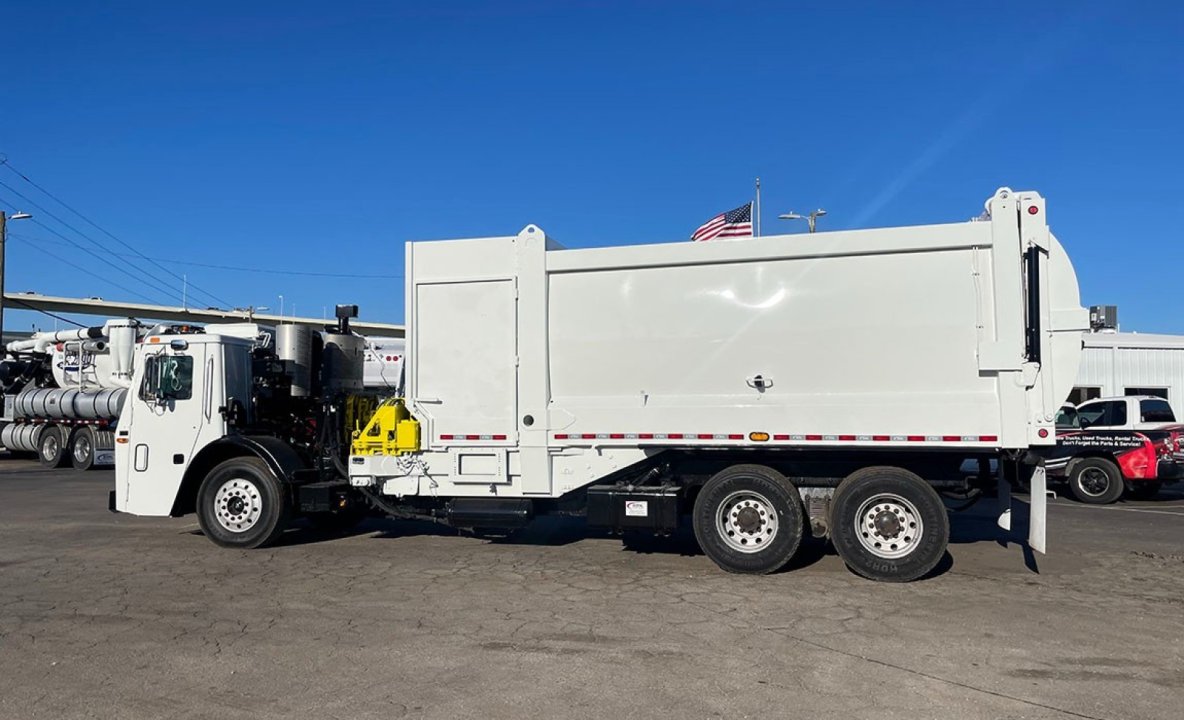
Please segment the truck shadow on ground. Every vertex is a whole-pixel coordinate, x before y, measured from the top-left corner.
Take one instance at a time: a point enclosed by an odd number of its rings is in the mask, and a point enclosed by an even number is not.
[[[587,540],[615,540],[621,544],[621,551],[638,555],[675,555],[683,557],[698,557],[704,555],[694,536],[689,516],[683,519],[678,530],[667,536],[656,536],[639,533],[616,535],[597,529],[589,529],[582,517],[544,516],[536,519],[526,527],[509,533],[476,532],[456,529],[429,521],[370,517],[351,529],[335,532],[315,529],[301,522],[285,533],[275,545],[279,547],[296,546],[362,536],[384,539],[431,536],[442,537],[465,537],[494,544],[559,547]],[[1013,502],[1012,529],[1006,532],[997,526],[993,501],[986,499],[964,511],[950,513],[950,545],[993,542],[1005,548],[1013,544],[1022,547],[1025,565],[1033,573],[1040,573],[1035,555],[1026,540],[1029,530],[1027,503],[1018,497]],[[781,572],[788,572],[814,566],[826,558],[837,554],[829,541],[807,536],[791,561]],[[954,567],[954,557],[947,551],[935,568],[922,579],[934,578],[949,572]]]
[[[993,542],[1005,548],[1011,545],[1019,545],[1022,549],[1025,565],[1029,571],[1039,574],[1039,569],[1034,552],[1027,542],[1030,529],[1028,504],[1024,500],[1013,499],[1012,507],[1011,530],[1004,530],[997,525],[995,500],[986,498],[969,509],[959,512],[950,512],[950,544],[964,544],[984,542]]]
[[[500,545],[559,547],[587,540],[608,540],[620,543],[621,552],[639,555],[675,555],[683,557],[700,557],[704,555],[697,542],[688,517],[672,535],[658,536],[636,533],[617,535],[597,529],[589,529],[581,517],[539,517],[525,528],[505,534],[465,531],[426,521],[372,517],[347,530],[334,532],[316,529],[302,523],[286,532],[273,547],[291,547],[355,537],[367,536],[378,539],[393,539],[427,536],[468,538]],[[807,535],[791,560],[780,572],[791,572],[812,566],[837,553],[829,541]],[[952,557],[947,552],[937,566],[925,578],[935,577],[948,571],[953,565]]]

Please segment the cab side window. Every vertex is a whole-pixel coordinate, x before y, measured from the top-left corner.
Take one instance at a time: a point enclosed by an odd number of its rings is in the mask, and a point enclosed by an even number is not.
[[[1120,426],[1126,424],[1127,420],[1126,401],[1110,401],[1098,403],[1090,403],[1078,408],[1078,419],[1082,428],[1087,428],[1092,426],[1103,427]]]
[[[144,379],[139,392],[140,399],[146,401],[158,401],[166,399],[181,400],[192,398],[194,360],[191,356],[169,355],[153,355],[145,358],[145,366]]]

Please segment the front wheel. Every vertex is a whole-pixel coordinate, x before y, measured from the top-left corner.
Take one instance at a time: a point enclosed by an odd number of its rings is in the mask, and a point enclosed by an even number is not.
[[[206,477],[199,488],[197,500],[197,512],[200,526],[206,537],[216,544],[225,547],[250,549],[266,546],[274,542],[287,527],[290,513],[286,488],[262,460],[253,457],[231,458],[216,466]]]
[[[722,569],[732,573],[765,574],[777,571],[787,564],[801,544],[804,528],[803,512],[798,491],[784,476],[770,468],[757,465],[736,465],[719,472],[706,482],[696,498],[693,521],[695,535],[704,553]]]
[[[945,507],[935,490],[914,473],[895,467],[870,467],[856,472],[846,478],[836,490],[831,507],[831,537],[837,552],[851,570],[862,576],[878,581],[907,582],[927,575],[942,558],[948,545],[949,522]]]

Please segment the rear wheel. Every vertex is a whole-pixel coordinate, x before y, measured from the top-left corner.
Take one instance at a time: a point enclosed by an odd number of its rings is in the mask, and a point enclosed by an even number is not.
[[[1116,502],[1121,496],[1125,487],[1119,468],[1111,461],[1101,458],[1082,458],[1075,463],[1069,474],[1069,486],[1071,492],[1078,501],[1089,504],[1110,504]]]
[[[756,465],[736,465],[719,472],[704,484],[696,499],[693,518],[695,536],[705,554],[724,570],[735,573],[766,574],[780,569],[789,562],[801,543],[804,525],[801,503],[797,489],[781,474],[767,467]]]
[[[84,471],[89,470],[94,466],[95,452],[95,435],[93,429],[84,426],[75,431],[70,446],[70,456],[73,467],[77,470]]]
[[[945,507],[935,490],[914,473],[895,467],[873,467],[858,471],[847,477],[836,490],[831,507],[831,537],[836,550],[848,567],[858,574],[874,580],[894,582],[907,582],[924,576],[934,568],[944,555],[949,540],[949,522]]]
[[[55,426],[45,426],[41,433],[38,445],[38,453],[41,464],[48,468],[61,468],[69,459],[66,450],[66,445],[61,427]]]
[[[262,460],[252,457],[229,459],[215,467],[206,477],[199,488],[197,500],[197,513],[202,532],[214,543],[224,547],[243,548],[258,548],[273,543],[287,527],[290,515],[286,488]]]

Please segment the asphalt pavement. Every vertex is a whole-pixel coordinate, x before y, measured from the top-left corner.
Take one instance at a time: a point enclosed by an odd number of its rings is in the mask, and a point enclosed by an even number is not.
[[[22,459],[0,459],[0,719],[31,718],[566,718],[959,718],[1173,719],[1184,715],[1184,493],[1169,490],[1158,500],[1097,508],[1058,498],[1050,504],[1049,555],[1032,555],[1021,544],[1000,541],[987,505],[954,516],[950,554],[934,576],[906,585],[878,584],[854,576],[821,542],[807,545],[788,571],[762,578],[725,575],[699,553],[687,536],[634,549],[613,538],[588,534],[578,520],[543,520],[514,542],[490,542],[420,523],[373,520],[343,538],[295,528],[278,547],[254,551],[221,550],[200,536],[194,518],[156,519],[110,514],[106,508],[112,472],[50,471]]]

